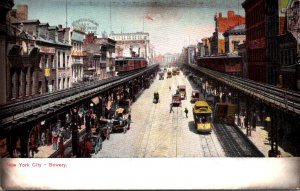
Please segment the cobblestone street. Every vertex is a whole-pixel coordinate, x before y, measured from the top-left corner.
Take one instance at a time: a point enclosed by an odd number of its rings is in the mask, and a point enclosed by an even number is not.
[[[192,85],[188,81],[182,73],[178,76],[174,76],[170,79],[166,79],[166,74],[164,80],[158,80],[158,76],[148,90],[147,88],[132,106],[132,121],[130,130],[125,133],[112,133],[110,139],[103,142],[103,148],[97,155],[93,155],[93,157],[164,157],[221,157],[225,156],[224,152],[218,140],[214,131],[210,134],[198,134],[194,126],[192,111],[193,104],[190,103],[190,97],[192,89]],[[182,101],[182,106],[173,108],[174,112],[170,113],[171,95],[175,93],[177,85],[187,85],[187,99]],[[157,91],[160,96],[160,102],[156,104],[153,103],[153,94]],[[186,118],[184,111],[185,106],[188,110],[188,118]],[[170,85],[171,90],[168,89]]]

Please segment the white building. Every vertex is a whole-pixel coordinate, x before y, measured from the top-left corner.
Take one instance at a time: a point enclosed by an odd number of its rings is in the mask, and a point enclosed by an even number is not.
[[[72,83],[83,81],[83,79],[84,71],[83,73],[84,67],[83,58],[87,56],[85,51],[84,53],[83,51],[83,42],[85,38],[85,32],[80,31],[78,30],[67,28],[66,29],[66,33],[67,37],[66,38],[72,46],[70,63],[72,70]]]
[[[120,34],[113,33],[109,35],[109,39],[110,38],[116,41],[117,41],[116,46],[116,57],[132,57],[131,52],[133,51],[137,56],[145,58],[148,62],[150,64],[152,64],[154,59],[153,58],[153,51],[151,45],[150,47],[149,33],[139,32],[135,32],[137,33],[118,33]]]

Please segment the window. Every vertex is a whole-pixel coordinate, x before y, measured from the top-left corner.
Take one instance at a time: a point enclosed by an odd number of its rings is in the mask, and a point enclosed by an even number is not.
[[[69,66],[69,56],[67,56],[67,64],[66,62],[68,68]]]
[[[39,89],[38,94],[42,94],[42,81],[39,81]]]
[[[52,68],[55,68],[55,64],[53,63],[54,61],[54,55],[51,55],[51,63],[50,63]]]
[[[57,57],[58,61],[58,66],[60,69],[60,52],[58,50],[58,59]]]
[[[63,68],[65,68],[65,52],[63,52]]]

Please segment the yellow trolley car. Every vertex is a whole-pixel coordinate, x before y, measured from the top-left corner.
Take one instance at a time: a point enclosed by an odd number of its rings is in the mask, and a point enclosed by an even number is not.
[[[198,132],[206,133],[210,133],[212,130],[212,110],[208,103],[205,101],[196,101],[194,106],[193,109],[193,113],[195,125]]]

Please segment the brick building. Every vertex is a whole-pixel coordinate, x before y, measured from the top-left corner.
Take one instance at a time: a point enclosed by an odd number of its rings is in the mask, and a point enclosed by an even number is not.
[[[211,54],[215,55],[225,53],[225,40],[223,34],[225,32],[229,29],[230,29],[238,25],[245,24],[245,18],[239,15],[235,15],[234,11],[228,11],[227,13],[227,17],[223,17],[222,14],[223,13],[220,13],[214,17],[215,23],[215,32],[213,33],[211,45]]]
[[[85,66],[84,74],[88,76],[93,76],[93,78],[99,80],[107,78],[115,75],[115,49],[116,41],[113,40],[109,38],[99,38],[92,33],[91,34],[87,34],[85,39],[83,48],[84,50],[87,54],[87,62]]]
[[[280,68],[279,75],[280,73],[279,81],[279,85],[284,88],[299,91],[300,89],[300,68],[298,63],[300,62],[300,39],[299,34],[300,22],[300,1],[295,0],[291,0],[286,8],[286,17],[280,18],[281,24],[280,22],[281,27],[280,34],[278,37],[279,49],[280,64]]]
[[[267,45],[266,22],[266,0],[261,0],[255,1],[247,0],[242,3],[242,5],[245,10],[246,14],[246,42],[248,61],[248,75],[249,79],[265,83],[267,80],[267,66],[268,62],[267,55]]]

